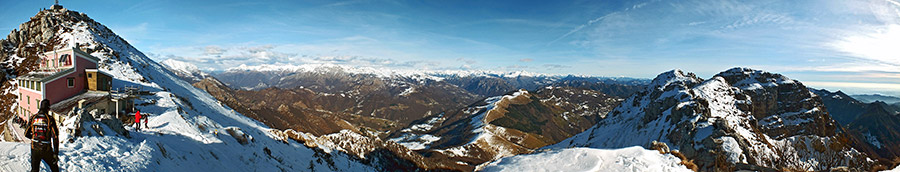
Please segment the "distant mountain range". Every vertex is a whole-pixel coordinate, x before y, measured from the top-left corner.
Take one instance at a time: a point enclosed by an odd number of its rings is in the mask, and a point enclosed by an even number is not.
[[[867,103],[871,103],[877,101],[885,102],[889,104],[900,104],[900,97],[889,96],[877,94],[861,94],[859,95],[852,95],[852,97],[862,102]]]
[[[530,74],[458,73],[386,75],[349,70],[339,66],[298,67],[276,70],[249,67],[206,76],[194,86],[205,90],[230,107],[241,113],[279,129],[298,131],[325,137],[343,130],[359,133],[368,140],[391,140],[424,157],[425,164],[417,164],[418,168],[437,167],[472,171],[475,165],[501,157],[530,152],[535,149],[564,139],[587,128],[619,102],[620,98],[611,95],[626,96],[643,87],[648,81],[640,79],[536,75]],[[459,140],[475,139],[480,133],[469,132],[477,129],[484,129],[484,134],[503,136],[490,144],[475,146]],[[520,94],[529,98],[512,103],[500,99],[503,95],[518,92],[518,88],[529,88],[533,91]],[[477,153],[455,153],[444,151],[453,147],[460,150]],[[490,120],[479,118],[477,114],[492,113]],[[351,147],[369,147],[373,150],[380,147],[376,145],[355,145]],[[203,76],[196,71],[183,71],[190,76]],[[398,155],[411,153],[396,149],[391,149]],[[356,152],[345,148],[352,154],[366,154],[371,152]],[[508,113],[519,116],[501,118]],[[525,140],[508,137],[530,137]],[[525,146],[492,146],[501,144]],[[469,125],[475,123],[484,123],[484,125]],[[524,122],[520,117],[529,117]],[[540,125],[532,122],[544,121]],[[499,103],[505,106],[494,107]]]
[[[846,132],[853,138],[851,143],[857,148],[874,156],[872,158],[879,158],[887,161],[900,162],[900,131],[900,104],[888,104],[881,101],[877,101],[870,103],[865,103],[848,96],[840,91],[834,92],[823,90],[809,89],[813,92],[820,96],[827,108],[827,110],[837,122],[841,124]]]

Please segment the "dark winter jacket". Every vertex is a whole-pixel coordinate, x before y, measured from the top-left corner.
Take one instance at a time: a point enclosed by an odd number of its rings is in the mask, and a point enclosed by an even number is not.
[[[53,151],[59,153],[59,141],[58,136],[59,134],[57,125],[55,120],[49,113],[49,107],[50,105],[49,100],[45,99],[41,101],[39,110],[37,114],[32,115],[28,121],[26,130],[25,131],[25,136],[31,139],[32,135],[33,126],[34,118],[40,114],[46,115],[49,120],[47,121],[49,126],[49,130],[51,138],[50,141],[52,144]],[[32,149],[44,149],[48,145],[32,141]]]

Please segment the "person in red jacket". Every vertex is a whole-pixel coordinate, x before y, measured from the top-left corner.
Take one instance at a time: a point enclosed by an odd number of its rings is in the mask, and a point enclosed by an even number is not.
[[[140,111],[137,111],[135,114],[135,128],[136,130],[140,130],[140,124],[142,116],[140,115]]]

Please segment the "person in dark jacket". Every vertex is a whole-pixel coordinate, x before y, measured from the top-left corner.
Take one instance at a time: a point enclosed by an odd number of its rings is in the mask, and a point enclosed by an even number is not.
[[[31,116],[28,122],[28,125],[25,131],[25,136],[32,140],[31,147],[31,162],[32,172],[36,172],[40,170],[40,165],[42,160],[47,163],[51,171],[55,172],[59,172],[58,160],[59,148],[58,128],[55,120],[49,113],[49,100],[45,99],[40,102],[38,113]]]

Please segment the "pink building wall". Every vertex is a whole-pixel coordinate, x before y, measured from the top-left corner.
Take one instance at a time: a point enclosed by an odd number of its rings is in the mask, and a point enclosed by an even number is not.
[[[20,107],[27,111],[23,114],[19,114],[21,118],[26,120],[31,116],[29,115],[35,113],[39,110],[37,105],[40,101],[42,97],[41,98],[41,93],[38,92],[24,87],[19,87],[18,91],[21,95],[21,97],[19,97],[19,107]],[[22,113],[17,110],[17,113]]]
[[[44,98],[48,99],[52,105],[61,101],[78,94],[86,90],[86,78],[84,77],[84,73],[74,72],[58,79],[44,84],[44,89],[42,90],[44,93]],[[74,86],[71,88],[68,87],[67,82],[67,78],[74,78]],[[78,76],[81,75],[81,77]]]
[[[87,90],[87,79],[85,75],[85,69],[97,69],[97,63],[90,61],[85,57],[78,53],[74,53],[73,49],[69,49],[53,52],[44,53],[42,59],[47,60],[46,63],[40,63],[40,68],[37,70],[47,70],[56,71],[70,67],[77,69],[74,72],[45,83],[40,83],[42,88],[40,92],[20,86],[18,92],[22,95],[19,99],[19,106],[27,112],[20,112],[17,108],[16,112],[22,118],[27,120],[32,114],[37,113],[39,108],[38,103],[43,99],[48,99],[51,105],[81,93]],[[58,58],[62,57],[65,54],[69,54],[73,60],[71,65],[56,65],[55,62],[58,62]],[[73,78],[73,87],[68,87],[68,78]],[[28,102],[29,98],[31,102]]]
[[[97,67],[96,63],[90,61],[85,58],[81,57],[83,56],[78,54],[79,58],[75,58],[74,64],[76,65],[77,69],[76,73],[80,73],[83,74],[86,68],[87,69],[96,69]]]

